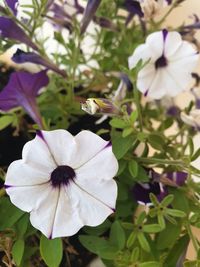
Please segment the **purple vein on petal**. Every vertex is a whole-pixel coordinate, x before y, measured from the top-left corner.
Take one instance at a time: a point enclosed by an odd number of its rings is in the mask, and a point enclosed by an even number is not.
[[[144,94],[145,97],[148,95],[149,89],[147,89]]]
[[[49,152],[56,166],[57,165],[58,166],[60,164],[57,163],[55,158],[50,148],[50,147],[43,134],[42,131],[38,130],[37,129],[36,134],[40,139],[41,137],[41,139],[45,144],[46,145]]]

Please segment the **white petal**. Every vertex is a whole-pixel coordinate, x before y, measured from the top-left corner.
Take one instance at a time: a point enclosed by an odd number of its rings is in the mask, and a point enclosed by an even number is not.
[[[43,139],[37,135],[36,135],[35,139],[32,140],[26,143],[23,149],[22,154],[22,158],[25,163],[31,166],[36,169],[40,169],[41,171],[46,172],[48,173],[51,169],[51,172],[56,166],[56,165],[49,150]]]
[[[67,187],[62,186],[60,190],[60,194],[54,220],[51,237],[53,238],[67,236],[71,236],[77,233],[82,226],[83,226],[83,222],[80,219],[78,211],[79,200],[71,197],[71,193],[72,195],[73,193],[70,189],[71,185]]]
[[[151,85],[156,74],[156,72],[155,68],[153,64],[147,64],[143,69],[139,71],[137,79],[137,88],[144,94],[148,91]]]
[[[165,42],[164,47],[164,55],[165,55],[167,59],[174,55],[177,55],[174,53],[177,53],[177,50],[181,47],[183,42],[181,36],[178,32],[168,32]]]
[[[147,44],[142,44],[137,47],[132,55],[132,56],[129,57],[128,60],[129,69],[131,69],[135,67],[138,63],[141,59],[142,60],[144,64],[147,61],[151,58],[150,51],[149,51],[147,46],[145,45]]]
[[[70,186],[71,191],[70,195],[71,195],[72,202],[78,203],[77,207],[80,219],[84,225],[92,226],[96,226],[100,224],[113,212],[112,208],[107,206],[104,202],[104,200],[98,199],[94,196],[89,193],[89,192],[85,191],[80,187],[73,183]],[[106,193],[112,194],[114,190],[110,191]],[[113,199],[116,199],[116,192],[113,196]],[[113,187],[116,187],[114,183],[113,182]]]
[[[179,47],[175,54],[174,54],[170,57],[168,57],[168,59],[171,63],[172,60],[172,62],[176,61],[181,60],[186,57],[191,56],[193,56],[197,54],[197,51],[190,43],[186,41],[182,41],[181,46],[179,46]],[[196,56],[199,58],[199,55]]]
[[[40,168],[34,168],[30,165],[27,164],[22,161],[24,160],[18,160],[11,163],[7,171],[5,184],[8,186],[19,186],[36,185],[41,184],[47,182],[50,178],[50,176],[51,172],[45,172]]]
[[[184,73],[187,73],[191,75],[192,71],[194,71],[194,70],[197,65],[199,58],[199,54],[194,54],[192,55],[191,55],[174,60],[169,63],[169,68],[172,69],[175,74],[181,71]]]
[[[76,169],[75,170],[76,176],[78,180],[78,181],[85,180],[89,181],[93,184],[98,180],[109,180],[113,178],[116,174],[118,170],[118,163],[113,153],[112,154],[112,150],[111,146],[109,146],[100,151],[98,154],[86,163],[80,167]]]
[[[58,129],[60,130],[48,131],[42,131],[45,140],[48,146],[48,148],[50,152],[53,156],[57,165],[71,165],[71,159],[76,150],[76,145],[74,137],[67,131],[66,130]]]
[[[150,50],[149,52],[151,56],[152,60],[156,61],[160,56],[161,57],[164,51],[164,40],[163,31],[159,31],[151,34],[147,37],[146,42],[147,45],[149,50]]]
[[[5,189],[7,193],[10,197],[12,203],[23,211],[30,212],[34,209],[36,209],[42,201],[48,197],[50,189],[50,187],[49,183],[47,183],[42,185],[24,186],[12,186]]]
[[[49,185],[48,189],[47,191],[42,193],[42,196],[33,210],[31,211],[30,218],[31,223],[35,228],[40,230],[46,237],[51,238],[54,225],[54,222],[60,196],[60,190]]]
[[[91,159],[103,149],[108,143],[110,142],[106,141],[97,135],[89,131],[81,131],[80,133],[75,136],[75,140],[77,149],[76,151],[71,158],[71,167],[76,168],[80,167],[82,165]]]

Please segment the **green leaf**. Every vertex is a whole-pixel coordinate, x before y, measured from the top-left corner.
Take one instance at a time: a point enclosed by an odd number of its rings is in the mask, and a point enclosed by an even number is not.
[[[163,216],[164,215],[158,214],[158,222],[161,228],[164,229],[165,227],[165,220]]]
[[[100,258],[108,260],[112,260],[115,259],[118,252],[118,248],[117,248],[113,246],[109,245],[108,247],[104,248],[101,249],[98,255],[99,255]]]
[[[190,157],[193,155],[194,151],[194,145],[193,141],[191,137],[188,138],[189,151]]]
[[[85,232],[90,235],[96,235],[98,236],[102,234],[108,230],[109,228],[110,230],[111,223],[108,219],[106,220],[102,223],[102,224],[95,227],[86,226],[83,228],[84,232]]]
[[[149,262],[147,262],[139,264],[139,267],[160,267],[161,266],[160,263],[153,261]]]
[[[148,137],[149,142],[151,146],[155,149],[162,151],[164,150],[165,144],[165,140],[163,136],[159,134],[155,133],[151,134]]]
[[[150,224],[148,225],[144,225],[143,227],[143,231],[147,233],[156,233],[160,232],[163,228],[160,228],[162,227],[158,224]]]
[[[48,267],[59,267],[60,263],[62,259],[63,251],[62,242],[61,238],[49,239],[48,239],[43,235],[42,234],[40,241],[40,249],[41,255]]]
[[[132,250],[131,257],[130,258],[131,262],[136,262],[139,258],[140,251],[138,247],[136,247]]]
[[[138,173],[138,164],[135,160],[131,160],[130,162],[129,160],[128,167],[129,171],[132,177],[135,177],[133,178],[137,177]]]
[[[109,123],[112,127],[117,128],[123,129],[127,127],[128,126],[129,126],[128,122],[124,121],[123,119],[117,118],[113,118]]]
[[[122,250],[124,248],[126,240],[124,229],[122,227],[119,221],[115,221],[112,225],[111,227],[109,240],[112,245],[116,247],[120,250]]]
[[[174,199],[172,205],[173,208],[180,210],[186,213],[186,214],[190,213],[190,209],[187,197],[186,197],[185,193],[180,190],[178,190],[174,188],[169,188],[169,193],[174,195]]]
[[[18,240],[17,240],[14,244],[12,248],[12,255],[15,262],[17,266],[19,266],[22,260],[22,259],[24,252],[24,246],[25,248],[24,240],[20,239]]]
[[[133,245],[136,240],[137,236],[136,232],[132,232],[129,236],[127,242],[127,244],[126,244],[129,249],[132,245]]]
[[[193,155],[191,158],[191,162],[195,161],[200,155],[200,147]]]
[[[126,137],[130,135],[132,132],[133,134],[133,128],[132,127],[128,127],[124,129],[122,133],[122,137]]]
[[[144,210],[143,212],[141,212],[136,220],[137,224],[140,225],[142,224],[145,219],[147,214],[146,213]]]
[[[174,199],[174,196],[170,194],[171,195],[167,195],[162,201],[161,204],[162,206],[166,206],[166,207],[170,204],[171,204]]]
[[[188,235],[184,235],[179,239],[171,249],[166,258],[165,261],[164,267],[175,267],[177,263],[177,262],[182,254],[186,251],[187,247],[188,247],[189,241],[190,240]]]
[[[164,211],[166,211],[166,213],[174,217],[180,217],[181,218],[186,216],[186,214],[182,211],[174,209],[170,209],[168,208]]]
[[[184,262],[184,267],[200,267],[200,261],[198,260],[196,261],[188,261]]]
[[[104,249],[104,248],[108,248],[110,244],[109,243],[108,241],[102,238],[95,236],[89,235],[91,236],[81,235],[80,234],[79,239],[80,243],[87,249],[91,252],[96,254],[99,255],[100,251]]]
[[[29,214],[24,214],[18,221],[15,226],[16,227],[16,231],[19,238],[22,238],[26,232],[28,227],[29,221]]]
[[[152,193],[151,192],[149,196],[150,198],[150,199],[154,206],[156,206],[160,205],[159,201],[158,201],[156,196]]]
[[[6,115],[1,117],[0,118],[0,130],[4,129],[5,128],[11,124],[13,122],[14,118],[12,115]]]
[[[13,205],[7,197],[3,197],[1,198],[0,199],[0,231],[2,231],[13,226],[20,218],[24,213]]]
[[[118,160],[119,159],[120,159],[126,154],[133,144],[134,138],[133,136],[128,136],[124,138],[120,136],[116,136],[118,137],[113,138],[112,143],[113,152]]]
[[[137,120],[138,116],[138,111],[136,110],[132,112],[130,116],[130,120],[132,124]]]
[[[150,250],[151,250],[148,242],[144,234],[140,232],[140,233],[137,234],[137,236],[139,243],[143,250],[147,251],[145,252],[150,252]]]
[[[172,247],[175,243],[181,232],[181,225],[180,223],[176,225],[169,223],[168,224],[167,222],[166,227],[163,231],[158,234],[156,242],[157,247],[159,250],[163,250]]]

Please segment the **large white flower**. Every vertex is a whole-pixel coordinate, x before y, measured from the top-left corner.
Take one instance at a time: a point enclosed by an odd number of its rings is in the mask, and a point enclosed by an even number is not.
[[[181,35],[177,32],[169,32],[166,30],[156,32],[149,35],[146,40],[146,43],[138,46],[131,57],[129,57],[129,68],[131,69],[135,67],[140,60],[147,64],[139,71],[137,79],[137,86],[140,91],[146,95],[154,99],[159,99],[166,95],[173,97],[180,93],[182,91],[188,88],[188,86],[192,79],[191,74],[197,64],[199,57],[198,53],[195,49],[189,42],[182,40]]]
[[[33,226],[38,229],[49,238],[74,235],[83,225],[96,226],[100,224],[114,211],[117,194],[117,185],[113,178],[118,170],[118,164],[109,142],[106,141],[97,135],[89,131],[82,131],[74,137],[68,131],[62,130],[56,130],[54,131],[40,131],[33,140],[25,144],[22,154],[22,159],[13,162],[9,167],[7,172],[5,186],[8,194],[13,204],[19,208],[30,213],[30,220]]]

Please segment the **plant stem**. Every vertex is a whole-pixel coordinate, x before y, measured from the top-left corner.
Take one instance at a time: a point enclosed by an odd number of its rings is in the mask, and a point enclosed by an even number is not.
[[[139,92],[137,88],[136,89],[136,85],[135,83],[134,92],[134,97],[138,113],[139,125],[141,133],[143,131],[143,127],[142,116],[140,102],[139,96]]]
[[[193,234],[190,226],[188,222],[187,222],[185,226],[187,230],[191,240],[194,248],[196,252],[197,254],[199,250],[199,248],[198,244],[196,240],[196,239]]]

